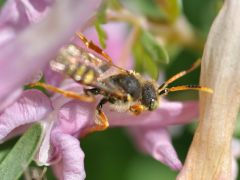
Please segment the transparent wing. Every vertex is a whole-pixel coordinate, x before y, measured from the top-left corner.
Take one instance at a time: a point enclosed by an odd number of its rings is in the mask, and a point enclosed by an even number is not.
[[[98,88],[103,90],[109,93],[114,94],[120,96],[126,96],[121,91],[115,88],[111,83],[107,81],[108,77],[120,73],[127,73],[127,70],[117,66],[101,57],[96,54],[89,52],[87,49],[79,48],[75,45],[71,44],[62,48],[56,58],[50,62],[50,65],[53,70],[60,72],[70,77],[77,82],[84,85]]]

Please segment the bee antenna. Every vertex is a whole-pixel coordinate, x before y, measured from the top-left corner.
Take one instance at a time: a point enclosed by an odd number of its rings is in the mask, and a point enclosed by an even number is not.
[[[159,89],[158,92],[159,95],[166,95],[170,92],[179,91],[188,90],[192,90],[201,91],[209,93],[213,93],[213,90],[210,88],[202,86],[196,85],[183,85],[179,86],[171,87],[169,88]]]
[[[189,73],[196,69],[199,65],[200,67],[201,61],[201,59],[198,59],[189,69],[182,71],[173,76],[161,85],[159,86],[158,91],[160,92],[165,89],[168,85],[176,80]]]
[[[163,89],[159,89],[158,94],[161,95],[167,95],[169,91],[169,89],[167,88]]]

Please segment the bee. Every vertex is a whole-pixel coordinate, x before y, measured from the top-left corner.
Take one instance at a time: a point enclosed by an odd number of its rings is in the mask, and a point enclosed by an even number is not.
[[[155,111],[159,106],[159,100],[160,96],[167,95],[169,92],[185,90],[197,90],[212,93],[210,88],[197,85],[185,85],[173,87],[168,87],[169,84],[197,68],[200,64],[200,60],[197,61],[187,70],[182,71],[172,77],[161,85],[159,85],[156,81],[143,78],[139,73],[131,70],[126,70],[114,64],[113,63],[111,57],[98,46],[91,41],[89,41],[82,33],[76,33],[77,35],[83,42],[87,48],[83,48],[73,44],[69,44],[61,48],[58,54],[54,60],[50,62],[50,65],[53,70],[64,74],[71,78],[78,83],[85,86],[84,90],[85,94],[81,95],[74,92],[66,91],[40,82],[31,84],[31,86],[41,86],[49,90],[60,93],[66,96],[84,101],[93,101],[95,96],[99,95],[103,98],[99,102],[96,108],[96,118],[95,125],[86,130],[85,134],[97,131],[105,130],[109,125],[108,120],[102,109],[104,104],[109,103],[111,108],[119,112],[130,112],[136,115],[138,115],[145,111]]]

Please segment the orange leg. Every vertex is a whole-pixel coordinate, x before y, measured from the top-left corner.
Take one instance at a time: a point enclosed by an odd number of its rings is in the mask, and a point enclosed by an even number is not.
[[[87,129],[83,132],[82,136],[85,136],[91,133],[99,131],[102,131],[108,128],[109,126],[108,120],[105,114],[102,110],[102,106],[107,102],[108,102],[108,100],[104,98],[99,102],[99,103],[96,109],[96,116],[95,125]]]
[[[79,101],[92,102],[94,101],[94,99],[92,96],[82,95],[81,95],[75,92],[63,90],[59,88],[55,87],[54,86],[39,82],[35,82],[37,83],[33,83],[27,84],[31,87],[39,86],[46,89],[47,90],[57,93],[64,95],[66,97],[81,100]]]
[[[88,40],[82,33],[78,32],[76,34],[80,39],[81,40],[82,40],[84,44],[85,44],[87,48],[92,49],[92,50],[106,58],[106,60],[110,62],[111,64],[112,62],[112,61],[111,57],[98,46],[91,41]]]
[[[200,66],[201,62],[201,59],[198,59],[189,69],[182,71],[173,76],[165,82],[159,87],[159,91],[161,91],[166,88],[169,84],[185,75],[191,72],[199,66]]]
[[[142,113],[145,109],[146,108],[142,105],[134,105],[129,108],[130,112],[131,112],[135,115],[138,115]]]
[[[96,112],[96,118],[95,125],[91,127],[90,127],[83,132],[82,137],[86,136],[87,135],[98,131],[102,131],[106,130],[109,126],[108,120],[105,114],[103,113],[105,112],[99,111],[101,112]]]
[[[113,66],[119,69],[120,70],[126,72],[124,71],[127,71],[122,68],[112,63],[112,61],[111,57],[98,46],[91,41],[88,40],[82,33],[78,32],[76,34],[80,39],[86,46],[88,48],[99,54],[105,58],[105,60]]]

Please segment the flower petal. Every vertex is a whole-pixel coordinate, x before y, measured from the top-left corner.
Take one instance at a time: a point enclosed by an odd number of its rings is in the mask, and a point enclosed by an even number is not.
[[[47,65],[45,69],[44,70],[44,76],[46,83],[54,86],[58,87],[64,79],[64,76],[62,74],[51,69],[50,65]]]
[[[60,110],[58,116],[57,129],[60,129],[62,133],[63,132],[69,134],[76,134],[80,133],[81,130],[85,128],[91,124],[91,121],[93,124],[95,117],[95,105],[92,103],[86,103],[77,101],[73,100],[75,101],[69,101],[71,102],[65,104]]]
[[[23,31],[15,38],[9,43],[1,48],[0,61],[0,66],[2,69],[0,72],[0,80],[1,84],[0,95],[0,103],[11,94],[15,90],[20,87],[25,83],[26,79],[32,76],[36,72],[40,69],[44,67],[48,62],[57,52],[61,45],[67,41],[74,33],[78,29],[82,26],[85,21],[91,16],[93,12],[99,4],[100,0],[83,0],[79,1],[56,1],[52,9],[48,14],[44,20],[37,24],[32,25],[28,28]]]
[[[165,101],[164,99],[160,105],[160,107],[156,110],[152,112],[145,112],[138,116],[135,116],[128,113],[108,112],[107,115],[109,114],[110,124],[112,126],[134,126],[138,125],[145,126],[162,126],[178,124],[183,124],[191,122],[193,118],[196,118],[198,114],[198,103],[196,102],[173,102]]]
[[[84,168],[84,154],[80,147],[79,140],[70,135],[59,133],[55,133],[57,134],[52,134],[53,139],[53,143],[56,147],[59,155],[62,157],[60,162],[57,162],[59,163],[53,165],[54,171],[57,177],[61,180],[81,180],[85,179],[86,176]]]
[[[0,46],[8,42],[12,39],[20,32],[23,30],[32,23],[36,23],[40,21],[47,13],[49,10],[50,5],[52,4],[52,0],[40,0],[42,1],[34,0],[8,0],[4,5],[0,14]]]
[[[151,128],[139,127],[137,128],[132,128],[131,127],[130,132],[136,140],[137,145],[143,150],[154,157],[157,161],[158,160],[167,165],[171,168],[175,170],[180,170],[182,166],[181,162],[178,158],[173,146],[172,145],[170,136],[166,128]]]
[[[13,104],[7,108],[0,115],[0,140],[2,139],[15,128],[25,124],[34,122],[43,119],[48,113],[52,111],[51,103],[48,97],[46,96],[41,92],[37,90],[28,90],[23,92],[22,96]]]
[[[10,94],[8,98],[6,98],[2,103],[1,101],[0,108],[0,112],[2,112],[2,110],[3,110],[14,102],[17,98],[21,96],[23,90],[21,89],[22,88],[18,89],[12,92],[14,93]]]

